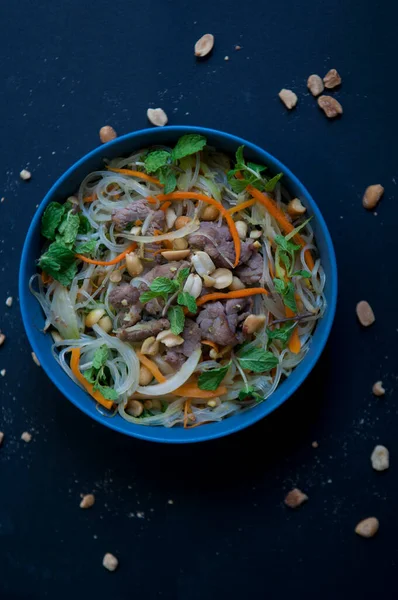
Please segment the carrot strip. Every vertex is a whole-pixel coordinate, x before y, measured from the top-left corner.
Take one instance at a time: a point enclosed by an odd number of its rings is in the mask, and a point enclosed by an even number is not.
[[[160,207],[160,211],[161,210],[165,212],[171,205],[171,202],[166,202]]]
[[[111,168],[107,166],[106,168],[110,171],[139,178],[149,181],[159,186],[163,187],[163,183],[162,185],[159,180],[155,178],[150,176],[145,173],[133,170],[127,169],[123,169]]]
[[[210,301],[228,299],[232,299],[246,297],[258,294],[262,294],[269,295],[269,292],[263,288],[260,287],[256,288],[248,288],[246,289],[233,291],[226,293],[217,292],[205,295],[197,299],[197,306],[201,306],[206,303]]]
[[[111,409],[114,403],[110,400],[105,399],[103,395],[99,391],[95,390],[92,384],[87,381],[81,372],[79,368],[79,364],[81,352],[80,348],[72,348],[71,353],[70,367],[73,373],[76,378],[82,385],[86,390],[95,400],[106,408]]]
[[[184,428],[187,428],[188,416],[188,410],[190,409],[191,401],[190,399],[187,399],[184,404],[184,419],[183,424],[184,422]]]
[[[205,345],[210,346],[218,353],[219,351],[218,345],[214,342],[210,340],[202,340],[201,343]]]
[[[297,325],[296,325],[293,330],[292,334],[290,337],[288,344],[289,349],[292,353],[296,354],[300,353],[301,345],[298,333],[298,329]],[[290,308],[286,306],[285,309],[285,313],[287,317],[293,317],[295,314]]]
[[[235,251],[235,260],[234,267],[238,266],[241,252],[241,245],[240,240],[235,223],[229,211],[223,207],[221,203],[212,198],[200,193],[176,191],[169,194],[161,194],[156,197],[160,202],[167,201],[171,201],[188,199],[199,200],[216,207],[225,219],[230,230],[234,245]]]
[[[90,203],[96,200],[97,199],[96,194],[92,194],[94,195],[88,196],[85,198],[83,198],[83,202],[86,203]]]
[[[173,392],[174,395],[183,396],[190,398],[196,398],[209,399],[214,398],[227,393],[227,388],[224,386],[219,386],[216,390],[212,391],[204,390],[200,389],[196,384],[190,384],[188,383],[181,386]]]
[[[264,206],[269,213],[279,224],[285,233],[290,233],[295,228],[287,219],[284,214],[280,211],[273,200],[249,184],[246,189],[254,198]],[[305,256],[308,267],[312,270],[314,267],[314,262],[310,251],[306,250]],[[296,234],[293,239],[303,247],[307,244],[302,237],[298,234]]]
[[[95,259],[91,259],[84,256],[85,255],[78,254],[74,255],[81,260],[87,263],[104,266],[109,266],[114,265],[120,262],[124,259],[127,254],[136,249],[137,245],[134,241],[127,249],[113,259],[109,261],[100,261]]]
[[[231,214],[235,214],[233,213],[243,210],[252,206],[256,203],[256,200],[252,199],[241,203],[240,204],[229,209],[228,208],[228,212]]]
[[[44,271],[42,271],[41,276],[42,281],[44,285],[46,285],[54,280],[53,279],[53,278]]]
[[[146,367],[152,374],[157,381],[158,383],[162,383],[166,382],[166,379],[157,366],[153,361],[141,353],[142,352],[137,351],[136,353],[138,358],[142,365]]]
[[[135,222],[136,227],[137,226],[139,226],[143,225],[143,221],[141,219],[137,219]]]

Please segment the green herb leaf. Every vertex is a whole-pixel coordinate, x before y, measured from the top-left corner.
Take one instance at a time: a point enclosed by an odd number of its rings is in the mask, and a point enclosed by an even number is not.
[[[108,386],[104,386],[98,383],[97,387],[98,391],[102,394],[104,398],[108,400],[115,401],[118,399],[118,395],[116,391],[112,388]]]
[[[291,281],[287,283],[280,279],[276,278],[273,280],[275,287],[276,291],[280,294],[285,305],[290,308],[293,312],[297,313],[297,307],[295,299],[295,292],[293,283]]]
[[[179,285],[176,281],[169,279],[165,277],[159,277],[154,279],[150,285],[150,290],[153,292],[171,294],[178,290]]]
[[[84,235],[90,232],[92,229],[91,225],[88,219],[85,215],[79,214],[79,220],[80,224],[79,225],[78,234],[82,234]]]
[[[173,170],[169,167],[166,166],[159,169],[156,173],[160,181],[164,186],[164,193],[167,194],[173,192],[177,186],[177,182],[175,174]]]
[[[206,138],[204,136],[196,134],[188,134],[181,137],[178,141],[172,153],[173,160],[178,160],[186,156],[194,154],[202,150],[207,142]]]
[[[43,236],[51,240],[55,240],[55,233],[63,217],[65,210],[64,206],[56,202],[51,202],[46,208],[44,213],[42,217],[41,232]]]
[[[291,275],[294,276],[299,276],[306,279],[311,278],[311,274],[309,271],[305,270],[298,270]]]
[[[247,400],[251,398],[254,399],[259,402],[263,400],[263,396],[262,396],[257,392],[255,387],[251,386],[248,386],[248,387],[240,391],[238,397],[239,401],[242,401]]]
[[[96,375],[95,371],[92,366],[91,368],[88,369],[82,372],[85,378],[89,383],[94,384],[96,381]]]
[[[176,278],[179,285],[182,286],[185,282],[189,275],[190,271],[190,269],[188,268],[182,268],[178,273]]]
[[[266,166],[255,164],[257,163],[248,162],[247,165],[249,168],[259,174],[260,174],[268,168]]]
[[[157,298],[161,297],[166,300],[167,298],[167,294],[160,292],[147,291],[142,294],[141,294],[139,299],[142,304],[144,304],[155,298]]]
[[[301,248],[301,246],[287,240],[284,236],[280,235],[276,235],[274,239],[275,243],[283,250],[289,253],[293,253]]]
[[[67,245],[71,245],[75,242],[78,232],[80,225],[80,220],[79,215],[76,215],[69,211],[59,227],[59,232],[62,236],[63,242]]]
[[[102,345],[96,351],[93,358],[93,368],[97,370],[104,366],[108,358],[109,353],[109,349],[106,345]]]
[[[237,168],[238,166],[237,171],[240,168],[245,166],[245,162],[243,154],[244,146],[245,145],[241,145],[236,151],[235,158],[236,158]]]
[[[267,328],[266,332],[268,337],[269,342],[273,340],[277,340],[281,341],[284,347],[288,342],[290,338],[296,323],[290,321],[280,325],[279,329],[271,329]]]
[[[292,238],[304,228],[312,219],[312,217],[309,217],[309,218],[299,225],[294,229],[287,235],[286,234],[285,239],[289,241]]]
[[[49,246],[48,251],[43,254],[39,260],[39,267],[63,285],[69,285],[72,280],[77,269],[74,252],[61,243],[55,242]],[[68,284],[64,282],[68,280]]]
[[[226,375],[232,363],[226,365],[217,369],[208,370],[201,373],[198,379],[198,387],[203,390],[213,391],[217,389]]]
[[[197,310],[197,307],[196,300],[192,295],[187,292],[181,292],[178,296],[177,301],[179,305],[186,306],[191,314],[196,314]]]
[[[170,327],[173,334],[178,335],[183,331],[185,322],[185,317],[184,312],[181,306],[172,306],[168,309],[167,316],[170,322]]]
[[[246,347],[238,352],[237,358],[242,368],[255,372],[263,372],[268,371],[275,367],[279,362],[277,357],[272,353],[256,347]]]
[[[265,191],[270,192],[274,191],[275,187],[279,180],[283,177],[283,173],[278,173],[280,174],[275,175],[272,179],[268,180],[265,185]]]
[[[69,287],[71,284],[77,272],[77,264],[75,260],[70,266],[57,274],[57,276],[52,275],[55,279],[56,279],[65,287]],[[52,274],[47,271],[50,275]]]
[[[237,194],[239,194],[243,192],[249,184],[250,182],[246,179],[236,179],[234,175],[234,171],[232,172],[230,171],[227,176],[229,184],[233,192]],[[233,175],[229,174],[233,173]]]
[[[79,254],[83,254],[92,255],[95,253],[97,242],[96,240],[90,240],[80,244],[75,247],[75,252]]]
[[[168,151],[162,150],[156,150],[151,152],[146,156],[145,161],[145,169],[147,173],[154,173],[160,168],[168,164],[169,160],[171,159],[171,155]]]

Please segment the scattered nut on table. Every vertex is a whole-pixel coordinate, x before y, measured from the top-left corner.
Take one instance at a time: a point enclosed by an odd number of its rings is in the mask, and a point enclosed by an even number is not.
[[[21,440],[22,440],[27,443],[31,442],[32,436],[29,432],[26,431],[21,434]]]
[[[382,396],[385,394],[385,390],[382,384],[382,381],[376,381],[372,387],[372,391],[375,396]]]
[[[106,125],[101,128],[99,132],[99,136],[102,143],[106,143],[116,138],[117,134],[113,127]]]
[[[211,34],[205,34],[195,43],[194,50],[195,56],[200,58],[204,57],[210,53],[214,45],[214,36]]]
[[[278,95],[280,99],[289,110],[293,109],[296,105],[298,101],[298,97],[297,96],[293,91],[286,89],[282,89],[279,93]]]
[[[384,187],[379,184],[375,184],[367,187],[363,196],[362,203],[365,208],[369,210],[373,209],[379,202],[384,192]]]
[[[319,447],[319,443],[317,441],[313,441],[311,445],[312,445],[312,447],[316,449],[317,448]]]
[[[147,111],[147,117],[148,119],[153,125],[162,127],[166,125],[168,121],[168,118],[166,114],[163,109],[159,108],[154,109],[150,108]]]
[[[374,470],[379,471],[383,471],[389,469],[389,451],[385,446],[381,445],[376,445],[371,455],[371,463]]]
[[[107,552],[104,556],[102,565],[108,570],[112,572],[116,570],[118,566],[119,562],[117,558],[112,554]]]
[[[0,432],[0,446],[2,445],[4,438],[4,434],[1,430]]]
[[[41,367],[41,365],[35,353],[36,352],[31,352],[31,355],[33,360],[38,367]]]
[[[339,74],[336,69],[330,69],[323,79],[324,84],[327,89],[331,89],[341,84],[341,78]]]
[[[6,338],[5,334],[4,334],[0,332],[0,345],[1,347],[4,343],[6,339]]]
[[[95,502],[95,496],[92,494],[88,494],[84,495],[80,503],[80,508],[85,509],[89,508],[93,506]]]
[[[308,496],[299,489],[298,488],[294,488],[287,494],[284,500],[285,505],[291,508],[297,508],[301,505],[308,500]]]
[[[288,214],[293,217],[299,216],[305,213],[307,209],[303,206],[299,198],[295,198],[288,202],[287,210]]]
[[[377,518],[373,517],[370,517],[363,520],[358,523],[355,529],[355,533],[362,537],[367,538],[371,538],[376,534],[379,529],[379,522]]]
[[[342,114],[343,114],[343,109],[340,103],[334,98],[326,95],[323,95],[318,98],[318,104],[328,118],[334,118]]]
[[[322,93],[324,89],[324,85],[322,80],[320,76],[315,74],[311,74],[313,75],[310,75],[307,81],[307,86],[313,96],[315,97]]]
[[[358,303],[356,307],[356,313],[359,320],[362,326],[367,327],[371,325],[375,322],[375,316],[373,310],[368,302],[363,300]]]
[[[7,307],[11,307],[13,303],[13,297],[9,296],[9,298],[8,296],[5,303]]]
[[[24,169],[20,172],[20,177],[21,179],[26,181],[30,179],[31,179],[31,174],[28,170]]]

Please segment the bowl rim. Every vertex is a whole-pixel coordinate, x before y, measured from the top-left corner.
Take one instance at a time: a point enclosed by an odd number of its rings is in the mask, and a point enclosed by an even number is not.
[[[147,128],[128,133],[90,151],[69,167],[53,184],[40,203],[32,219],[24,242],[19,271],[19,297],[23,323],[30,343],[47,375],[62,394],[89,417],[117,432],[147,441],[162,443],[194,443],[217,439],[244,429],[260,420],[274,411],[290,398],[306,379],[321,356],[329,336],[336,311],[338,284],[336,256],[330,234],[321,212],[308,190],[286,165],[260,146],[233,134],[211,128],[196,126],[176,125],[163,128]],[[178,133],[182,134],[195,133],[230,141],[237,146],[243,145],[253,153],[264,157],[264,163],[271,162],[276,169],[282,171],[288,182],[296,187],[309,205],[323,236],[330,262],[329,289],[328,307],[323,318],[323,330],[317,341],[316,348],[312,356],[303,358],[301,371],[296,381],[290,381],[290,385],[286,386],[277,403],[271,406],[264,402],[258,405],[257,410],[247,411],[251,418],[239,420],[239,413],[219,422],[192,429],[184,430],[187,435],[183,438],[173,439],[172,433],[174,429],[140,426],[129,423],[131,430],[121,426],[129,422],[124,421],[119,425],[119,419],[105,418],[98,411],[90,412],[90,405],[78,400],[74,394],[58,381],[56,366],[61,369],[52,356],[50,360],[41,350],[39,343],[36,339],[38,332],[29,319],[29,302],[34,300],[27,287],[27,276],[29,282],[30,247],[45,207],[60,187],[80,168],[91,159],[104,157],[108,150],[111,155],[113,149],[127,140],[131,141],[132,149],[141,136],[154,135],[154,145],[159,131],[169,131],[171,135]],[[78,385],[74,384],[81,393],[86,394]],[[157,435],[151,435],[153,430],[157,430]],[[158,431],[164,431],[165,435],[161,435]],[[223,424],[228,426],[217,427]]]

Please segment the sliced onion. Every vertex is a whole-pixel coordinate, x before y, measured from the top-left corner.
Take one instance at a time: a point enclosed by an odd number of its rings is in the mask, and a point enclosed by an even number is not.
[[[166,240],[171,240],[182,238],[198,230],[199,228],[199,222],[194,220],[181,229],[166,233],[166,234],[155,236],[140,236],[134,235],[127,233],[120,233],[118,237],[123,237],[135,242],[144,244],[158,242]]]
[[[64,339],[77,339],[80,337],[78,323],[74,306],[71,300],[68,290],[60,284],[58,284],[55,289],[51,306],[51,321]]]
[[[195,350],[178,372],[165,382],[160,384],[144,386],[138,386],[137,391],[146,396],[160,396],[172,393],[175,390],[184,384],[194,372],[199,362],[201,355],[201,348]]]

